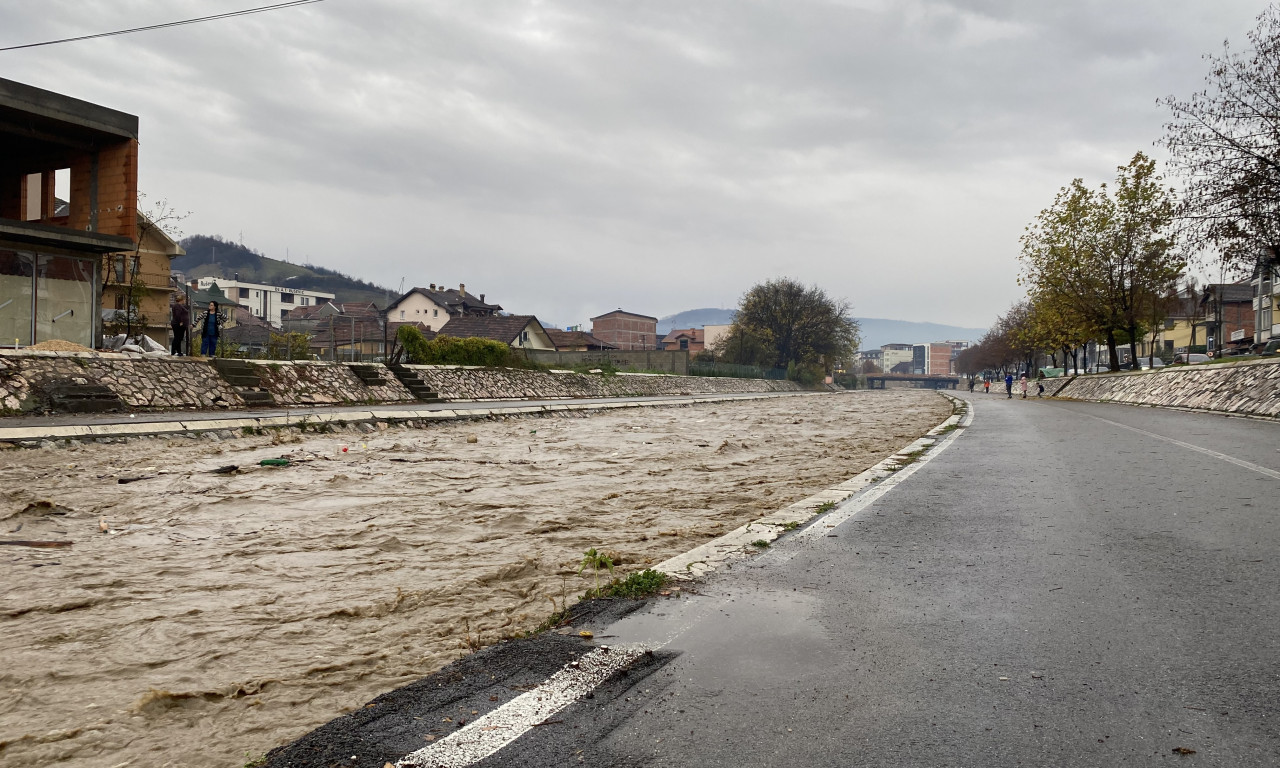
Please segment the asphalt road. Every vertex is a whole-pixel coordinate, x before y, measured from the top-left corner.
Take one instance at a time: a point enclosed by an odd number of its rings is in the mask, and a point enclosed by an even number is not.
[[[764,554],[711,578],[694,597],[661,599],[621,619],[603,616],[579,622],[596,633],[595,643],[640,644],[655,652],[480,762],[480,766],[1103,766],[1122,765],[1275,766],[1280,764],[1280,525],[1280,424],[1203,414],[1068,402],[1012,400],[973,394],[974,423],[887,494],[836,528],[818,518],[814,530],[782,538]],[[484,716],[576,653],[569,638],[539,642],[469,656],[471,689],[442,698],[448,678],[430,678],[419,685],[435,702],[416,709],[411,696],[371,705],[364,721],[337,722],[308,737],[324,751],[273,754],[271,765],[333,765],[336,754],[394,760],[435,737],[417,733],[430,723],[443,738],[457,723],[440,726],[442,712]]]

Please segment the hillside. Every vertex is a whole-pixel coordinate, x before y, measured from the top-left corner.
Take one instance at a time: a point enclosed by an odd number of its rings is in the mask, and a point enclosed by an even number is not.
[[[975,343],[986,333],[986,329],[961,327],[942,324],[874,318],[856,318],[860,326],[862,338],[861,349],[877,348],[888,343],[922,343],[952,340],[967,340]],[[666,333],[675,328],[701,327],[710,324],[726,324],[731,323],[736,310],[729,309],[701,308],[682,312],[659,319],[658,333]]]
[[[172,260],[172,269],[183,272],[189,279],[195,277],[212,277],[231,280],[238,274],[240,280],[284,287],[332,293],[338,302],[373,302],[382,308],[399,296],[393,291],[323,267],[293,264],[270,258],[240,244],[227,241],[217,236],[192,235],[180,242],[187,254]]]

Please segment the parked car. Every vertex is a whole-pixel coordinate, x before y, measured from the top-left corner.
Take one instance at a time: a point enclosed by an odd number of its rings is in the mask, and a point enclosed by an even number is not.
[[[1253,353],[1264,356],[1272,356],[1280,354],[1280,339],[1272,339],[1272,340],[1254,345]]]
[[[1185,353],[1175,355],[1174,364],[1188,364],[1209,362],[1211,359],[1207,354],[1197,353]]]
[[[1126,362],[1121,365],[1121,370],[1148,370],[1154,368],[1166,367],[1164,361],[1158,357],[1149,359],[1148,357],[1143,356],[1133,360]]]

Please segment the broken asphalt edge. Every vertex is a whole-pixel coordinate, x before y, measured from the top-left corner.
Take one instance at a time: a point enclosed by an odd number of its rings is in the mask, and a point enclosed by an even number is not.
[[[923,453],[943,447],[944,435],[967,426],[973,421],[973,407],[960,397],[938,392],[952,402],[953,413],[922,436],[858,475],[739,527],[715,539],[655,565],[651,568],[676,581],[689,581],[697,579],[733,562],[743,560],[761,550],[754,542],[771,543],[787,532],[802,528],[853,500],[857,496],[912,462]],[[821,506],[834,505],[819,512]]]

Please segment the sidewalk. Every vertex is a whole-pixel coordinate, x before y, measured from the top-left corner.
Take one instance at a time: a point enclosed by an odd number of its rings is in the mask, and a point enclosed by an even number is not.
[[[465,401],[430,404],[320,406],[307,408],[94,414],[67,414],[0,418],[0,442],[34,447],[45,441],[69,439],[90,440],[170,434],[190,434],[228,430],[239,431],[294,427],[317,428],[323,425],[346,425],[364,423],[395,423],[483,418],[492,415],[522,415],[568,411],[586,411],[633,407],[666,406],[815,394],[811,392],[782,392],[712,395],[692,395],[619,398]]]

